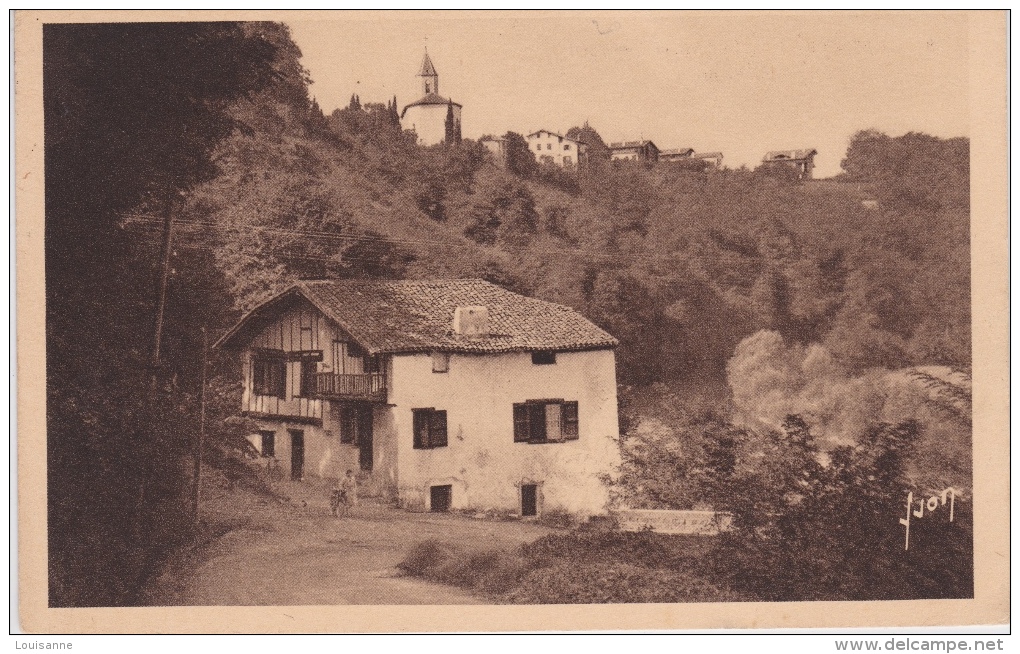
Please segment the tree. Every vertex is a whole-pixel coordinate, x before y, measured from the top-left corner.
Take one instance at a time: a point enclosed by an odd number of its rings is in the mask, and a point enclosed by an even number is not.
[[[954,522],[948,522],[948,510],[912,525],[911,550],[904,550],[905,534],[898,518],[904,515],[909,483],[905,476],[907,456],[920,436],[920,426],[912,420],[897,424],[875,423],[862,434],[856,446],[840,446],[828,452],[826,464],[810,430],[800,415],[789,415],[780,430],[761,432],[740,431],[734,460],[729,470],[709,470],[716,508],[731,513],[734,529],[726,534],[712,561],[734,586],[764,601],[897,599],[970,597],[972,593],[972,540],[968,504],[956,499]]]
[[[286,58],[296,52],[283,25],[226,23],[176,23],[52,24],[44,26],[44,97],[46,188],[47,394],[48,506],[51,606],[111,605],[130,602],[150,553],[181,534],[165,501],[181,490],[175,459],[189,444],[182,434],[191,434],[187,398],[197,367],[189,364],[188,338],[198,341],[197,321],[203,321],[206,311],[169,315],[161,390],[150,396],[148,366],[156,259],[152,250],[120,227],[128,212],[179,211],[181,193],[215,176],[214,148],[231,133],[249,127],[230,111],[245,98],[271,86],[290,101],[300,116],[307,115],[308,103],[300,66]],[[171,280],[172,303],[189,296]],[[214,295],[219,284],[206,278],[201,285]]]
[[[538,169],[538,165],[526,139],[521,135],[512,131],[506,133],[503,137],[505,141],[507,168],[509,172],[526,179],[534,176]]]

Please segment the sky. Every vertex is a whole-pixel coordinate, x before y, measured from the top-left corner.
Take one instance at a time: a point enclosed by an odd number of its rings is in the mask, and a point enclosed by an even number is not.
[[[606,141],[650,139],[660,148],[691,147],[698,151],[722,151],[726,167],[757,166],[766,150],[816,148],[816,178],[837,174],[851,135],[862,129],[877,129],[893,136],[916,130],[942,137],[968,136],[967,18],[962,14],[934,12],[783,12],[575,12],[319,13],[310,20],[287,21],[313,82],[311,92],[326,113],[346,105],[354,93],[364,102],[384,102],[396,96],[401,107],[422,96],[418,72],[426,46],[439,75],[440,93],[463,105],[462,128],[466,138],[512,131],[527,134],[543,128],[561,133],[587,120]]]

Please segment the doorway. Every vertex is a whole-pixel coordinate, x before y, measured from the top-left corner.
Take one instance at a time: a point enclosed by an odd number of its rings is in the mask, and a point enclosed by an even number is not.
[[[521,487],[521,513],[522,517],[530,517],[537,516],[537,491],[538,487],[537,484],[523,484]]]
[[[356,413],[359,453],[359,461],[361,470],[366,471],[372,471],[374,462],[373,449],[373,409],[372,405],[365,403],[356,405]]]
[[[289,430],[291,441],[291,480],[301,480],[303,477],[304,455],[304,433],[300,430]]]
[[[452,502],[452,485],[430,486],[430,512],[449,512]]]

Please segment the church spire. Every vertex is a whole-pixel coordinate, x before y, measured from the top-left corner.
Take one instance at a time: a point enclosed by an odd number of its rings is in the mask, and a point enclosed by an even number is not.
[[[417,76],[422,77],[423,89],[425,95],[432,93],[438,93],[438,74],[428,54],[426,48],[420,71]]]

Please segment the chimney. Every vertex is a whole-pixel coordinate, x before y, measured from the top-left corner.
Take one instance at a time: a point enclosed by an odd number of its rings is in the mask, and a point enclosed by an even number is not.
[[[453,324],[453,330],[455,334],[478,337],[487,336],[489,332],[488,323],[488,311],[486,306],[466,306],[456,308],[454,313]]]

